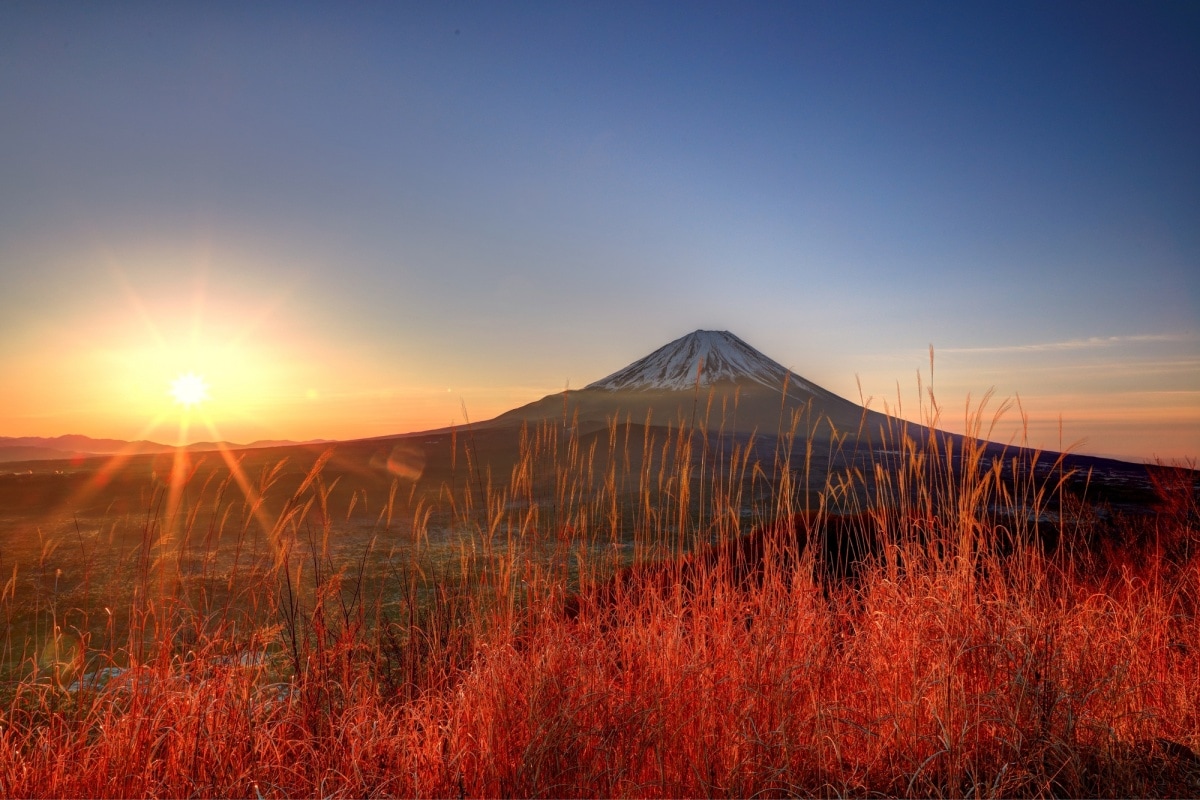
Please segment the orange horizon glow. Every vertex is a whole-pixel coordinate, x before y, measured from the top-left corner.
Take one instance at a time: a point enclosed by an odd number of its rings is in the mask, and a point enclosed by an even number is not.
[[[206,284],[207,255],[199,255],[192,287],[137,291],[124,279],[121,267],[111,266],[125,300],[124,309],[98,304],[98,310],[74,315],[71,327],[31,331],[16,342],[10,373],[22,377],[0,384],[0,435],[53,437],[66,434],[170,444],[223,441],[242,445],[264,440],[348,440],[412,433],[464,424],[463,408],[476,423],[562,390],[519,375],[520,384],[507,382],[505,373],[472,369],[473,386],[435,384],[454,379],[454,354],[411,348],[371,351],[374,343],[336,338],[301,317],[302,302],[226,291],[218,297]],[[940,428],[964,433],[962,398],[1004,376],[1022,390],[1019,405],[1003,416],[993,436],[995,441],[1142,461],[1196,459],[1200,454],[1200,391],[1194,391],[1192,339],[1156,361],[1143,357],[1144,341],[1090,343],[1011,354],[1011,348],[938,354]],[[892,356],[871,366],[863,385],[894,386],[901,360]],[[900,386],[904,406],[893,400],[888,410],[920,423],[914,380]],[[867,402],[854,389],[802,367],[796,371],[854,402]],[[1078,353],[1089,348],[1107,356],[1102,364],[1078,357],[1060,365],[1056,353]],[[581,385],[621,364],[583,364]],[[405,355],[401,366],[391,362],[398,351]],[[1143,390],[1137,386],[1163,385],[1169,389]],[[1167,377],[1155,382],[1151,368]],[[877,399],[869,407],[886,410]],[[991,406],[1004,401],[1000,391]]]
[[[263,402],[236,411],[212,398],[200,405],[170,409],[159,399],[157,412],[142,420],[95,413],[52,422],[43,431],[14,434],[54,436],[71,433],[133,441],[145,439],[171,445],[213,442],[248,444],[261,440],[340,441],[413,433],[464,424],[462,410],[465,403],[471,422],[478,423],[555,392],[507,388],[492,392],[483,387],[459,394],[419,387],[412,390],[297,398],[271,407]],[[1189,406],[1185,397],[1155,405],[1132,397],[1118,397],[1084,406],[1082,398],[1020,396],[1020,406],[1012,405],[1000,416],[990,436],[993,441],[1047,450],[1115,457],[1136,462],[1195,460],[1200,452],[1200,407]],[[965,402],[946,401],[937,420],[938,428],[957,433],[967,432]],[[899,415],[916,422],[927,421],[905,405]],[[897,414],[895,404],[870,403],[872,409]],[[984,413],[986,421],[1005,399],[995,397]],[[0,420],[8,428],[10,420]]]

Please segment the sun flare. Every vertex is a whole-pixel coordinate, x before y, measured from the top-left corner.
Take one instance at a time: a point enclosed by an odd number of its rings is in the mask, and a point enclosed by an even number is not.
[[[189,408],[199,404],[208,399],[208,386],[204,378],[191,372],[179,375],[172,383],[170,389],[170,394],[178,404]]]

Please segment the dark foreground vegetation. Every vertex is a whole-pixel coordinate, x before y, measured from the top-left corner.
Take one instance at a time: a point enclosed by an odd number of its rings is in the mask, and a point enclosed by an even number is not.
[[[157,483],[120,559],[84,534],[39,542],[35,559],[3,579],[6,681],[0,711],[0,797],[567,796],[1196,796],[1200,791],[1200,536],[1194,470],[1158,468],[1156,504],[1139,512],[1115,510],[1070,490],[1080,476],[1033,477],[1020,450],[1001,463],[968,439],[960,452],[946,453],[947,440],[897,438],[873,475],[829,473],[820,492],[808,492],[803,436],[773,464],[752,463],[746,448],[715,456],[697,451],[687,427],[637,444],[665,455],[629,461],[581,450],[559,426],[533,431],[511,476],[486,475],[465,462],[462,481],[394,521],[398,500],[333,493],[318,460],[297,487],[273,498],[271,472],[199,484],[185,471]],[[362,544],[346,548],[339,523],[369,499],[382,509]],[[608,455],[630,448],[613,427]]]

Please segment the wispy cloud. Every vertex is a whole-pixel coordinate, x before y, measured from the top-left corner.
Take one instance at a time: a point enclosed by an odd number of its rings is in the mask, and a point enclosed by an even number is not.
[[[943,354],[992,354],[1073,351],[1107,348],[1133,344],[1164,343],[1174,343],[1200,340],[1200,336],[1195,332],[1155,334],[1080,338],[1060,341],[1014,345],[956,348],[937,348],[935,352]]]

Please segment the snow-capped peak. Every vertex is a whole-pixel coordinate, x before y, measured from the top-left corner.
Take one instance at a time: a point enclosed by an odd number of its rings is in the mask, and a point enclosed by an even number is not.
[[[624,390],[689,390],[697,386],[706,387],[723,380],[735,381],[750,380],[776,390],[782,390],[786,380],[790,385],[810,389],[808,384],[728,331],[713,331],[697,330],[670,343],[619,371],[589,385],[584,388],[613,391]]]

